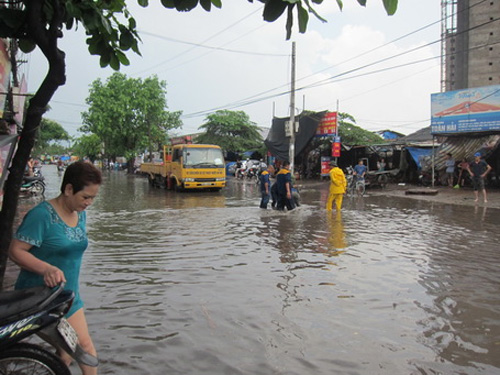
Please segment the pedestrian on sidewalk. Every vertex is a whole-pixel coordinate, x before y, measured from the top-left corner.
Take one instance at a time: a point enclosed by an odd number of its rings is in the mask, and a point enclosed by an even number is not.
[[[457,184],[453,187],[455,188],[459,188],[464,186],[466,177],[465,173],[468,169],[469,167],[469,163],[468,163],[466,158],[465,158],[458,164],[459,172]]]
[[[447,153],[447,158],[445,162],[446,169],[446,173],[448,185],[449,187],[453,187],[453,182],[455,170],[455,161],[453,158],[451,153]]]
[[[485,188],[484,180],[486,176],[492,168],[483,160],[481,160],[481,154],[477,152],[474,156],[474,161],[469,164],[468,171],[472,178],[473,185],[475,196],[475,202],[478,202],[479,191],[483,191],[483,197],[485,204],[487,201],[487,194]]]

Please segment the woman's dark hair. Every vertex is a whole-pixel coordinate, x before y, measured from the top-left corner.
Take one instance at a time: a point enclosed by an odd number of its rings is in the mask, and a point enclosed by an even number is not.
[[[69,165],[66,169],[63,179],[61,187],[61,192],[64,193],[66,185],[71,184],[73,187],[73,195],[80,191],[86,186],[92,184],[96,184],[100,185],[102,181],[101,171],[93,165],[86,162],[78,161]]]

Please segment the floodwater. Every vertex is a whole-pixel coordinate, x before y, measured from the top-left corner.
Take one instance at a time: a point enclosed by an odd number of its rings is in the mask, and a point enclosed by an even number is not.
[[[258,209],[259,195],[256,184],[233,181],[220,193],[178,193],[150,188],[146,179],[117,172],[105,172],[105,180],[99,196],[88,212],[90,246],[85,255],[81,278],[83,297],[91,332],[101,359],[100,374],[231,374],[316,374],[500,374],[500,251],[499,210],[433,203],[411,199],[374,196],[344,200],[342,216],[324,211],[328,183],[316,183],[301,190],[303,204],[291,213]],[[53,166],[43,166],[48,183],[47,199],[56,196],[61,179]],[[35,201],[25,198],[19,207],[24,211]]]

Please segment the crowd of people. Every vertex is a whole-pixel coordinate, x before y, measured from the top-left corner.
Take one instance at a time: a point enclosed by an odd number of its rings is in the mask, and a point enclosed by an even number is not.
[[[66,168],[59,194],[56,198],[41,202],[27,213],[14,236],[9,249],[10,258],[22,268],[15,286],[17,290],[44,285],[52,287],[64,282],[66,288],[75,293],[75,298],[71,308],[66,315],[68,321],[77,332],[80,344],[85,351],[95,356],[96,352],[90,336],[83,308],[84,304],[79,295],[79,275],[83,253],[88,245],[85,210],[91,205],[99,190],[102,181],[101,172],[92,164],[84,162],[75,162]],[[289,161],[284,161],[278,168],[263,165],[258,177],[261,195],[260,208],[267,209],[270,201],[273,208],[282,211],[286,210],[291,211],[300,204],[294,192],[293,180]],[[474,154],[474,160],[469,163],[464,159],[458,164],[459,174],[455,185],[455,161],[449,152],[445,163],[448,186],[461,187],[466,172],[471,176],[476,203],[481,192],[486,203],[487,195],[484,182],[485,178],[492,168],[482,158],[480,153]],[[326,204],[326,210],[331,211],[335,208],[337,212],[341,211],[343,198],[347,188],[347,180],[345,174],[335,161],[331,161],[329,194]],[[353,173],[357,179],[364,179],[368,170],[362,159],[358,161]],[[82,374],[97,374],[97,368],[81,365]],[[26,175],[33,175],[34,162],[32,158],[27,162]],[[72,359],[65,353],[58,353],[68,365]],[[383,170],[385,163],[382,158],[378,166],[379,170]],[[272,184],[271,177],[276,178]]]
[[[294,190],[290,168],[290,161],[284,161],[275,174],[276,180],[274,184],[271,183],[271,176],[275,173],[275,168],[271,165],[261,172],[259,177],[261,197],[260,208],[267,209],[270,200],[272,200],[272,208],[282,211],[286,209],[289,211],[293,210],[298,204],[298,199],[294,196],[293,191]]]
[[[475,153],[473,161],[469,163],[465,157],[458,165],[453,158],[451,153],[446,154],[445,166],[446,180],[449,187],[459,188],[464,186],[466,178],[470,178],[474,193],[476,202],[478,202],[480,193],[482,194],[484,202],[487,202],[487,193],[485,187],[485,178],[493,168],[483,160],[480,153]],[[272,198],[272,207],[281,210],[293,210],[297,205],[294,199],[292,191],[293,189],[292,177],[289,169],[290,163],[286,160],[280,169],[276,174],[276,182],[272,185],[271,178],[275,169],[271,166],[259,174],[261,198],[260,208],[266,209]],[[347,180],[343,171],[338,166],[336,161],[330,161],[331,168],[329,173],[330,183],[329,194],[326,205],[326,210],[331,211],[334,207],[337,211],[341,210],[343,198],[347,190]],[[368,169],[361,158],[357,165],[352,169],[355,181],[364,181]],[[384,171],[386,164],[384,159],[380,159],[377,163],[377,171]],[[458,167],[458,178],[454,175]]]
[[[445,163],[445,171],[447,179],[447,183],[449,187],[459,188],[464,186],[467,172],[470,177],[475,196],[475,201],[478,202],[479,198],[479,193],[481,192],[483,196],[483,201],[487,203],[487,193],[485,187],[485,178],[492,169],[492,168],[486,161],[482,159],[482,156],[479,152],[474,154],[474,160],[469,163],[465,157],[457,166],[451,153],[447,153]],[[459,169],[456,184],[454,184],[456,167]]]

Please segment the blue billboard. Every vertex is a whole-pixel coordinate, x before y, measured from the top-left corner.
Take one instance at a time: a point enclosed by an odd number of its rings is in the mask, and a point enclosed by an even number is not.
[[[500,85],[494,85],[485,87],[465,89],[434,94],[431,95],[431,134],[453,134],[477,132],[485,132],[500,131]]]

